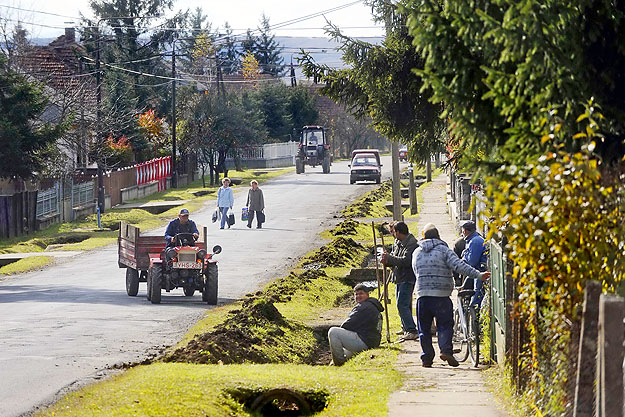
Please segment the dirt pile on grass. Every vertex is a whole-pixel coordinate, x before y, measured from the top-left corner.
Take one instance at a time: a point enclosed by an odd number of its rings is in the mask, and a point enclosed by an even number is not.
[[[292,273],[286,278],[281,279],[272,284],[264,291],[249,295],[242,305],[241,309],[230,312],[229,317],[212,331],[195,337],[187,346],[178,349],[164,359],[168,362],[185,362],[205,364],[210,363],[264,363],[289,362],[314,363],[320,355],[319,350],[328,349],[324,341],[324,329],[311,329],[300,323],[286,319],[275,306],[275,302],[287,302],[298,289],[305,287],[307,283],[327,274],[321,270],[313,270],[298,274]],[[308,341],[309,349],[301,349]]]
[[[327,266],[337,267],[344,266],[355,266],[354,261],[358,257],[354,256],[356,252],[364,250],[364,246],[357,242],[353,239],[340,236],[330,243],[332,244],[323,246],[316,252],[303,261],[303,265],[318,263]]]
[[[335,228],[330,231],[331,234],[335,236],[356,235],[357,233],[357,229],[360,224],[359,222],[349,218],[338,224]]]
[[[370,192],[363,197],[352,204],[342,211],[342,216],[347,218],[362,217],[370,217],[373,213],[373,203],[380,201],[387,201],[390,197],[392,192],[391,181],[385,181],[381,186]]]

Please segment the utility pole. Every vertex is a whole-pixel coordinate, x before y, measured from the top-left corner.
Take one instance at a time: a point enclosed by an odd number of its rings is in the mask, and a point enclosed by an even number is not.
[[[176,112],[176,41],[179,39],[173,39],[172,56],[172,146],[171,169],[171,188],[177,188],[176,153],[176,121],[177,117]]]
[[[97,205],[100,213],[104,213],[105,206],[104,199],[103,169],[102,146],[101,111],[101,84],[100,61],[100,37],[99,26],[103,18],[97,21],[96,30],[96,62],[95,66],[96,74],[96,120],[97,164],[97,182],[98,186],[97,191]]]

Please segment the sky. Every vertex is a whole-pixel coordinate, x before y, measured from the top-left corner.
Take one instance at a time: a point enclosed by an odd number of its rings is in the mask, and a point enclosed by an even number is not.
[[[342,28],[348,36],[383,36],[384,31],[380,24],[372,21],[370,8],[361,2],[335,11],[330,10],[356,2],[352,0],[234,0],[174,0],[174,9],[167,14],[172,16],[175,11],[201,7],[211,23],[213,29],[222,28],[227,21],[234,30],[234,34],[244,33],[247,28],[256,29],[263,13],[269,18],[271,26],[296,19],[325,12],[324,16],[319,16],[277,28],[272,32],[278,36],[326,36],[323,30],[327,19]],[[92,18],[88,0],[0,0],[0,17],[7,19],[10,25],[20,20],[32,38],[53,38],[64,33],[64,27],[78,26],[80,13]]]

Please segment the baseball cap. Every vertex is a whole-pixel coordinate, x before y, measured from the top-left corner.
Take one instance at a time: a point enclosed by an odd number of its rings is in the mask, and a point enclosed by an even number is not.
[[[184,208],[180,210],[179,215],[189,215],[189,213],[188,209]]]
[[[475,222],[469,220],[469,221],[464,222],[461,227],[466,230],[470,232],[476,231],[476,226]]]

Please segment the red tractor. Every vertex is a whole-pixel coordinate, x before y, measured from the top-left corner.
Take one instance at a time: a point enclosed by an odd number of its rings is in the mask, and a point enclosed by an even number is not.
[[[168,292],[177,288],[182,288],[185,296],[189,297],[193,296],[196,290],[202,293],[202,300],[212,305],[217,305],[218,275],[217,261],[212,257],[221,252],[222,248],[218,245],[214,246],[211,253],[207,253],[206,227],[202,228],[201,236],[197,241],[192,234],[182,233],[175,236],[175,244],[171,247],[166,247],[163,236],[141,236],[139,229],[122,221],[120,225],[118,244],[119,264],[120,268],[126,268],[126,288],[128,296],[136,296],[138,292],[139,282],[147,281],[147,297],[154,305],[161,302],[161,290]]]

